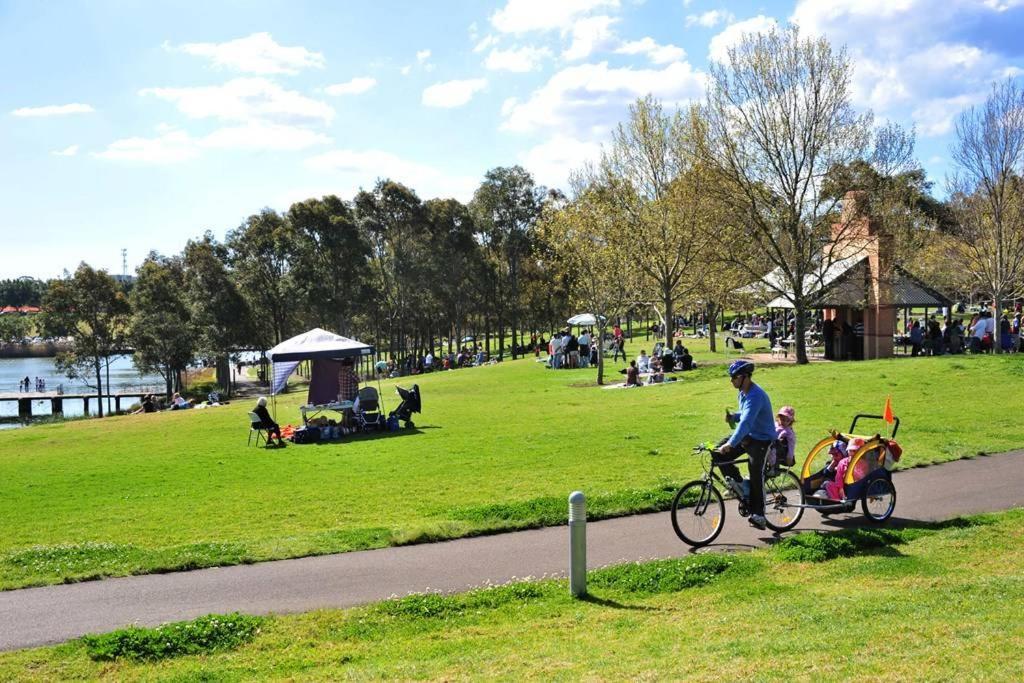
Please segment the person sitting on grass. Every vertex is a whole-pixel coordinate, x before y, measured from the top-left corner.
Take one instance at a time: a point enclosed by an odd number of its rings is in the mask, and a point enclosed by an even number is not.
[[[286,445],[281,435],[281,430],[279,425],[274,421],[266,407],[267,401],[266,397],[259,397],[256,406],[253,411],[260,419],[260,423],[254,423],[254,425],[267,431],[267,446],[270,447],[274,446],[273,437],[277,436],[277,447],[285,447]]]
[[[179,410],[191,408],[190,402],[183,397],[177,392],[175,392],[172,397],[172,401],[169,410]]]
[[[648,373],[650,370],[650,357],[648,357],[645,350],[641,350],[640,354],[637,359],[636,364],[640,373]]]
[[[626,374],[626,381],[625,386],[629,387],[632,386],[642,386],[639,377],[639,371],[635,360],[631,360],[629,367],[625,372]]]
[[[143,413],[149,413],[156,412],[156,405],[154,396],[152,394],[148,394],[142,398],[139,408],[132,412],[133,415]]]

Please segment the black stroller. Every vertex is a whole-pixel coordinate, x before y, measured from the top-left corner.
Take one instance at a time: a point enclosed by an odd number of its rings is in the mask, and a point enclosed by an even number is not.
[[[421,402],[420,391],[418,385],[414,384],[411,390],[407,390],[396,386],[396,390],[402,400],[398,407],[389,413],[389,418],[395,418],[404,422],[406,428],[412,428],[415,426],[412,420],[412,413],[421,413]]]

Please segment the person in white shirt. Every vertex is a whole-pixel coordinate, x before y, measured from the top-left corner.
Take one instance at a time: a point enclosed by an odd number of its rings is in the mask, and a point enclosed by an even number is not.
[[[591,339],[590,335],[587,331],[583,331],[578,338],[579,350],[579,368],[585,368],[589,366],[590,350]]]
[[[431,371],[434,361],[434,357],[432,352],[428,352],[424,359],[423,363],[425,371]]]
[[[979,317],[972,331],[971,350],[975,353],[981,353],[984,349],[983,341],[986,334],[991,334],[994,330],[993,321],[989,312],[982,312]]]
[[[637,368],[640,373],[648,373],[650,370],[650,357],[646,355],[645,350],[641,350],[640,354],[637,359]]]

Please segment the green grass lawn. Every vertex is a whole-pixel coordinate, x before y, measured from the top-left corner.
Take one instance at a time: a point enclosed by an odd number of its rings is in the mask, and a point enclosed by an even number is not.
[[[725,434],[724,408],[736,403],[721,366],[707,365],[669,385],[610,391],[592,386],[594,370],[549,371],[531,359],[420,377],[425,407],[415,430],[277,450],[246,447],[248,401],[220,408],[80,421],[0,431],[0,589],[97,577],[236,563],[375,547],[554,523],[564,520],[568,492],[586,491],[594,517],[665,508],[673,486],[692,477],[698,469],[690,446]],[[1024,442],[1020,385],[1024,367],[1017,356],[898,359],[876,362],[761,368],[755,376],[778,406],[788,402],[797,408],[798,450],[804,452],[831,427],[847,429],[853,413],[880,413],[888,393],[903,423],[904,467],[1021,447]],[[278,420],[295,423],[304,394],[293,393],[278,401]],[[728,358],[695,347],[697,360],[723,362]],[[382,386],[387,408],[398,405],[391,381]]]
[[[229,651],[171,658],[149,663],[92,661],[84,641],[0,655],[0,675],[4,680],[105,679],[126,680],[337,680],[341,679],[522,680],[936,680],[1020,681],[1024,675],[1020,654],[1024,641],[1020,607],[1024,598],[1024,510],[1020,510],[892,531],[840,533],[803,544],[803,535],[771,549],[735,555],[714,554],[608,568],[589,574],[590,600],[571,600],[565,581],[545,581],[486,588],[457,596],[419,595],[343,611],[323,611],[264,620],[252,641]],[[806,554],[809,547],[838,551],[821,557]]]

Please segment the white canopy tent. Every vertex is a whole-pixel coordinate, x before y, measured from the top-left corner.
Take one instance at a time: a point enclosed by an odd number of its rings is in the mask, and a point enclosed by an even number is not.
[[[598,323],[598,317],[591,313],[581,313],[570,318],[565,322],[572,326],[596,326]],[[599,317],[604,320],[604,315]]]
[[[338,360],[372,355],[374,351],[373,346],[314,327],[314,329],[282,342],[267,352],[267,356],[272,363],[272,375],[271,394],[276,395],[284,388],[287,379],[301,361],[306,360],[334,361]]]

